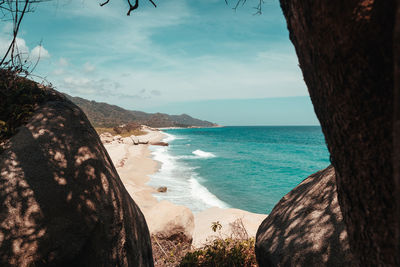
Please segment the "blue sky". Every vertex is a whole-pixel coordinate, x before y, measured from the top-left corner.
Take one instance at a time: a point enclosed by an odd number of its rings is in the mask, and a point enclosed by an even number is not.
[[[157,1],[158,7],[154,9],[149,2],[141,0],[141,7],[128,17],[126,0],[111,0],[109,5],[102,7],[94,0],[63,0],[40,4],[34,13],[28,15],[23,23],[18,42],[20,47],[34,58],[41,52],[41,60],[36,72],[52,83],[58,90],[71,95],[118,105],[128,109],[179,114],[184,113],[225,125],[318,125],[298,64],[294,49],[289,39],[285,21],[277,0],[266,0],[263,9],[263,14],[254,16],[256,0],[250,0],[236,11],[232,10],[234,0],[227,6],[224,0],[179,0]],[[0,53],[7,42],[10,25],[3,22],[0,34]]]

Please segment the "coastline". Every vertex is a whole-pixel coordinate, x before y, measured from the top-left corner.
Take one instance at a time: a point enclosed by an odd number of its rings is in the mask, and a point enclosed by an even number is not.
[[[153,196],[157,189],[146,184],[150,179],[149,175],[156,173],[158,171],[160,163],[151,159],[151,153],[148,147],[150,145],[134,145],[133,142],[130,142],[129,137],[114,140],[109,143],[103,143],[103,144],[110,156],[125,187],[130,195],[143,212],[145,213],[158,203],[157,199]],[[144,130],[149,133],[142,136],[138,136],[137,139],[144,142],[159,142],[164,139],[164,134],[159,131],[153,131],[149,129]]]
[[[253,213],[238,209],[213,207],[202,211],[194,213],[187,207],[164,200],[159,201],[153,194],[163,194],[157,192],[157,189],[147,184],[150,180],[150,175],[156,174],[160,169],[162,163],[153,159],[150,149],[151,143],[157,143],[165,140],[168,136],[159,129],[153,129],[145,126],[146,135],[134,137],[143,142],[149,142],[149,144],[134,145],[131,137],[121,138],[117,136],[113,137],[112,141],[107,143],[103,143],[109,154],[125,187],[145,216],[151,234],[155,234],[161,231],[171,231],[171,224],[176,224],[184,227],[187,231],[186,235],[193,237],[192,247],[200,247],[205,243],[212,240],[216,237],[216,233],[211,230],[211,223],[218,221],[221,223],[222,229],[218,232],[218,236],[223,237],[228,237],[232,235],[232,223],[239,219],[242,222],[250,238],[255,236],[258,227],[267,215]],[[162,208],[163,212],[159,212]]]
[[[198,126],[182,127],[177,127],[179,126],[171,127],[159,127],[154,129],[156,129],[162,131],[162,130],[177,129],[199,129],[216,128],[222,128],[226,126],[220,125],[215,125],[213,126]]]

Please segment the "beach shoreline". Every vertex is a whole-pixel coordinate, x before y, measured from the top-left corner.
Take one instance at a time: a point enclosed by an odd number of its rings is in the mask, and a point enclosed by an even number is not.
[[[180,129],[199,129],[216,128],[222,128],[226,126],[220,125],[215,125],[213,126],[198,126],[182,127],[175,126],[167,127],[162,127],[154,128],[161,131],[163,130]]]
[[[222,227],[218,234],[221,237],[228,237],[232,235],[231,225],[237,220],[241,220],[250,238],[255,236],[258,227],[267,215],[248,212],[243,210],[228,208],[229,209],[215,207],[209,208],[200,212],[193,213],[188,207],[177,205],[169,201],[164,200],[158,201],[154,194],[158,193],[156,188],[146,184],[151,180],[150,176],[156,174],[160,169],[162,163],[153,159],[150,148],[151,144],[155,144],[163,141],[169,136],[159,129],[153,129],[149,127],[144,127],[145,135],[134,137],[135,136],[123,138],[116,136],[106,139],[101,136],[102,141],[112,160],[125,187],[132,198],[140,208],[146,219],[151,234],[161,231],[170,231],[177,228],[170,225],[177,224],[184,227],[193,239],[192,246],[199,247],[216,237],[216,233],[211,230],[211,223],[219,221]],[[147,144],[134,145],[135,138]],[[168,211],[160,213],[160,209],[168,209]],[[166,216],[173,218],[172,223]],[[164,220],[168,225],[163,225]]]

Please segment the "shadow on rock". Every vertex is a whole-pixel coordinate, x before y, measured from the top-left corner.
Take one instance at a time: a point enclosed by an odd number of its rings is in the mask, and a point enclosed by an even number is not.
[[[335,172],[333,166],[329,167],[310,176],[282,198],[258,229],[256,240],[256,254],[258,263],[262,266],[355,266],[356,264],[350,251],[345,227],[337,198]]]
[[[60,94],[57,100],[47,102],[39,106],[28,123],[18,129],[17,134],[12,137],[6,145],[6,149],[0,155],[1,178],[0,183],[0,266],[153,266],[150,236],[144,217],[125,189],[108,155],[94,130],[81,110]],[[53,90],[48,92],[57,95]]]

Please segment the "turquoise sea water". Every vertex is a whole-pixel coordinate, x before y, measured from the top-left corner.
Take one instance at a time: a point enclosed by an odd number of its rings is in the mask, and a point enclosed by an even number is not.
[[[281,198],[309,175],[329,165],[329,154],[327,150],[321,128],[317,126],[265,126],[266,127],[234,127],[164,130],[168,135],[165,141],[170,143],[170,147],[152,147],[153,158],[161,163],[160,171],[153,175],[149,184],[155,186],[168,186],[168,193],[156,194],[156,198],[169,200],[175,203],[187,206],[195,212],[200,211],[212,206],[237,208],[258,213],[270,213],[273,207]]]

